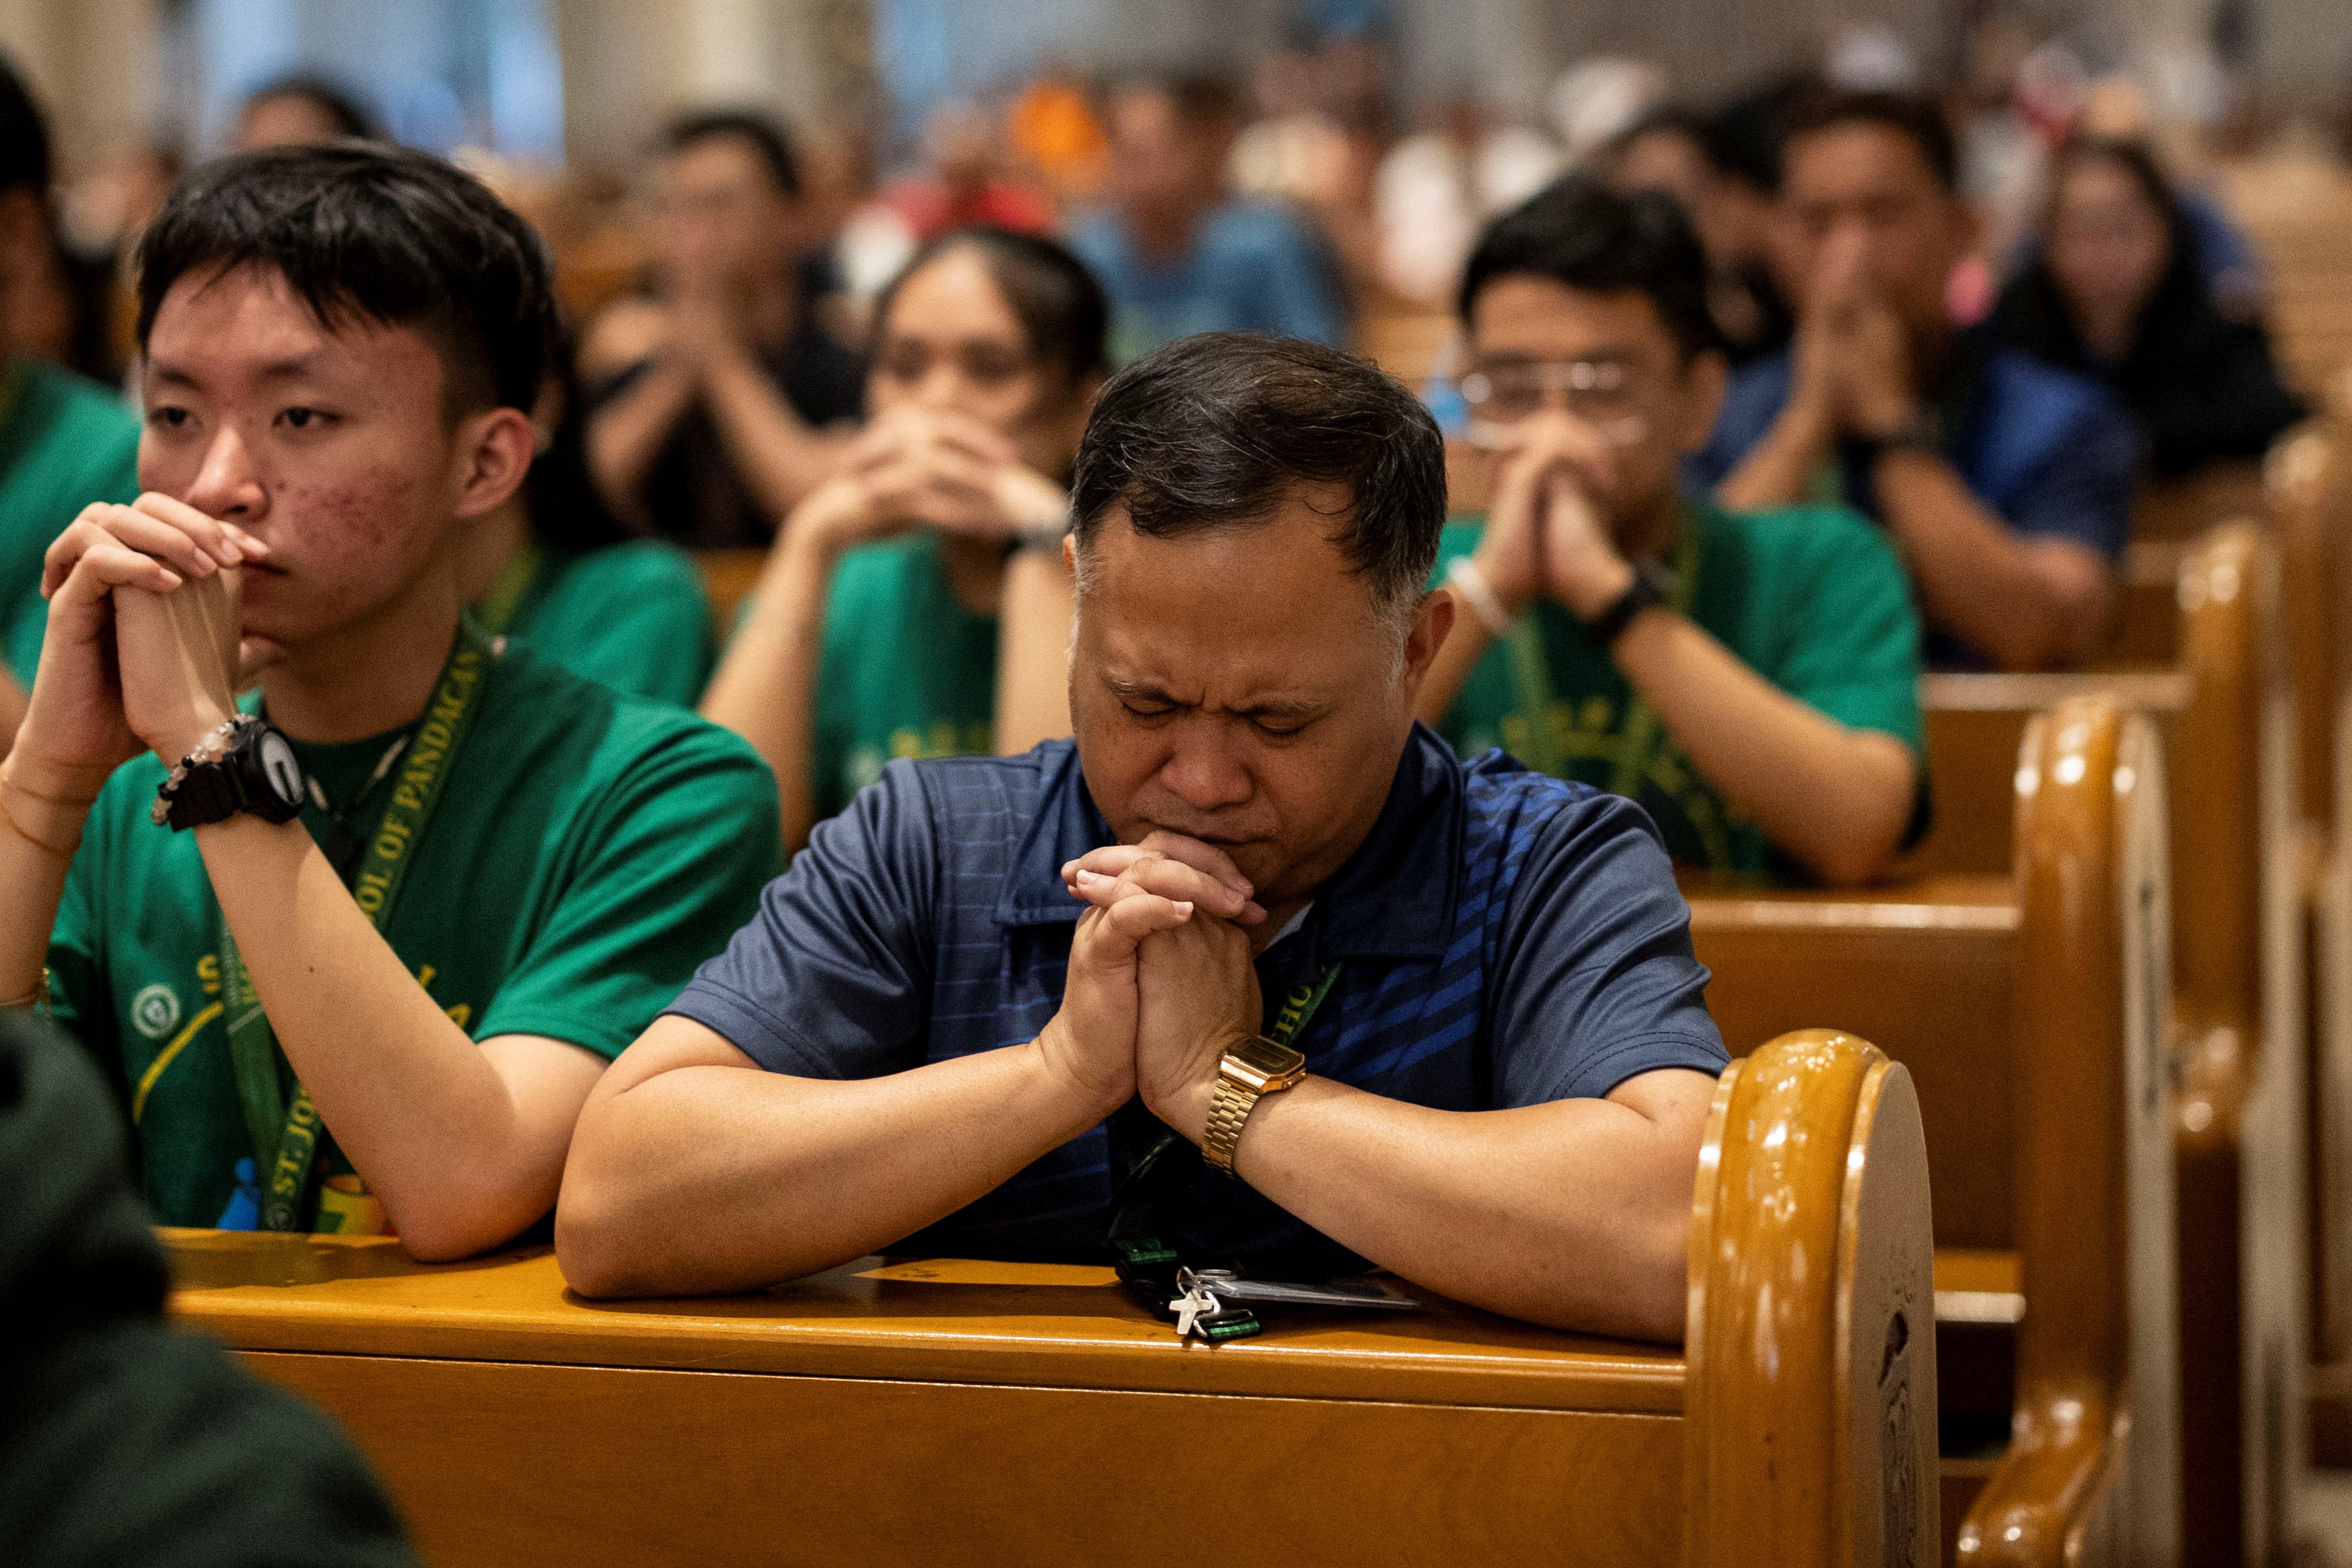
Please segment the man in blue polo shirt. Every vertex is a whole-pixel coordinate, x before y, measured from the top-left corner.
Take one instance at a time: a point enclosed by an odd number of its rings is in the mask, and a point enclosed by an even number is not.
[[[2095,382],[1994,345],[1979,329],[1955,330],[1946,300],[1948,277],[1977,241],[1977,222],[1957,191],[1957,156],[1948,122],[1932,101],[1890,94],[1845,94],[1821,99],[1796,116],[1782,147],[1781,193],[1806,292],[1791,348],[1745,367],[1732,381],[1711,442],[1691,466],[1725,506],[1744,511],[1841,500],[1885,526],[1908,565],[1925,617],[1927,662],[1941,667],[2045,668],[2091,653],[2104,631],[2115,563],[2126,542],[2137,443],[2126,415]]]
[[[1403,386],[1362,362],[1303,341],[1211,334],[1173,343],[1114,378],[1092,413],[1074,486],[1079,615],[1071,683],[1075,737],[1015,758],[894,762],[766,893],[762,911],[604,1077],[576,1130],[556,1228],[566,1278],[588,1295],[698,1293],[760,1287],[877,1250],[1131,1260],[1145,1236],[1182,1260],[1297,1280],[1382,1266],[1420,1284],[1518,1318],[1599,1332],[1679,1337],[1690,1189],[1714,1075],[1725,1062],[1664,846],[1637,806],[1487,755],[1465,766],[1412,715],[1455,609],[1447,591],[1424,593],[1444,513],[1442,446],[1433,422]]]

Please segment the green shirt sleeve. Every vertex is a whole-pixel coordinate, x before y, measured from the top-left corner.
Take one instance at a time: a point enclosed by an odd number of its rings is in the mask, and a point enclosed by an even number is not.
[[[534,1034],[569,1041],[610,1058],[624,1050],[675,997],[698,967],[756,915],[762,887],[782,867],[781,832],[773,776],[747,744],[717,727],[665,710],[645,710],[660,722],[652,734],[645,718],[616,725],[607,743],[629,758],[583,822],[565,894],[529,942],[473,1032],[478,1040],[503,1034]]]
[[[143,794],[133,766],[119,769],[89,812],[81,843],[71,864],[53,926],[47,957],[51,987],[50,1018],[81,1042],[103,1075],[121,1089],[123,1067],[114,1013],[104,975],[104,930],[102,890],[108,886],[113,862],[114,824],[122,815],[124,794]]]
[[[1843,508],[1806,508],[1761,519],[1765,526],[1803,528],[1810,538],[1804,570],[1793,575],[1782,611],[1789,632],[1775,668],[1763,672],[1783,690],[1845,726],[1887,732],[1919,752],[1925,746],[1918,700],[1920,628],[1906,574],[1882,531]]]
[[[697,702],[716,662],[711,612],[698,572],[684,552],[659,541],[635,541],[597,549],[569,563],[521,633],[540,655],[575,674],[628,693],[684,707]]]

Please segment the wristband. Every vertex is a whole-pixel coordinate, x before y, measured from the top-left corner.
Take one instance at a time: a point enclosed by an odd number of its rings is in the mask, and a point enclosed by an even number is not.
[[[1457,556],[1447,565],[1447,582],[1461,597],[1492,638],[1500,639],[1510,634],[1517,619],[1508,612],[1481,570],[1470,556]]]

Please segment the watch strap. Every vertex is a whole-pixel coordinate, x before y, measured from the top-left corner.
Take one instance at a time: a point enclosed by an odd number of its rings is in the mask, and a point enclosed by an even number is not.
[[[1227,1176],[1235,1176],[1234,1160],[1243,1130],[1263,1092],[1221,1071],[1213,1090],[1206,1127],[1201,1147],[1205,1163]]]
[[[1664,606],[1671,601],[1674,585],[1664,569],[1653,560],[1640,559],[1632,564],[1633,579],[1622,594],[1600,613],[1582,623],[1591,641],[1604,651],[1612,647],[1637,616],[1645,610]]]

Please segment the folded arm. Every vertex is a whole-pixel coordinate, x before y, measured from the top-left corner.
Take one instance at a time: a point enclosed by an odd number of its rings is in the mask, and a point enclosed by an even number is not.
[[[1390,1270],[1446,1294],[1515,1318],[1570,1329],[1675,1342],[1683,1335],[1687,1237],[1698,1155],[1714,1083],[1701,1072],[1674,1069],[1639,1074],[1601,1100],[1571,1100],[1507,1110],[1460,1113],[1408,1104],[1312,1075],[1295,1089],[1263,1098],[1245,1126],[1235,1160],[1240,1177],[1302,1221]]]
[[[751,1290],[821,1270],[885,1247],[968,1205],[1102,1119],[1104,1111],[1054,1069],[1035,1040],[866,1080],[832,1081],[767,1072],[717,1032],[688,1019],[663,1017],[619,1061],[583,1113],[558,1213],[556,1241],[566,1280],[582,1294],[598,1297],[720,1293]]]

